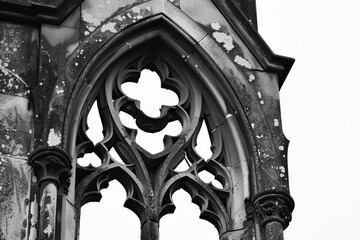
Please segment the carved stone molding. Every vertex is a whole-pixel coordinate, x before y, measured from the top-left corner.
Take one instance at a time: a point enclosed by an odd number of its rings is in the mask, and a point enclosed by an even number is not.
[[[40,187],[42,183],[46,181],[51,181],[55,183],[59,189],[61,186],[66,194],[70,183],[69,178],[71,175],[70,171],[72,167],[71,163],[71,159],[69,155],[63,150],[57,147],[41,147],[32,153],[29,157],[28,163],[34,168],[34,172],[38,180],[38,184]]]
[[[288,195],[283,193],[266,193],[255,198],[253,202],[255,210],[256,218],[259,224],[265,226],[267,223],[275,221],[280,222],[283,226],[284,229],[286,229],[292,219],[292,212],[294,208],[294,202],[292,198]]]
[[[14,0],[10,1],[6,0],[0,0],[0,18],[8,19],[12,20],[19,21],[29,24],[36,24],[45,23],[59,25],[77,8],[79,7],[83,0],[59,0],[55,1],[41,0]]]

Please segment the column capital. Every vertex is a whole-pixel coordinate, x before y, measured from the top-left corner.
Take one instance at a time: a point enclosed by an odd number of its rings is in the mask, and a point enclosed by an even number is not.
[[[295,206],[294,202],[292,198],[289,194],[281,192],[266,192],[256,196],[253,201],[254,211],[257,220],[259,224],[264,226],[270,222],[276,221],[282,224],[284,229],[288,228],[289,223],[292,219],[292,212]]]
[[[71,175],[70,171],[72,167],[71,160],[71,156],[62,149],[54,146],[50,147],[46,146],[47,147],[41,147],[36,150],[29,156],[28,163],[33,167],[35,175],[38,179],[38,184],[40,187],[42,183],[46,181],[51,181],[55,183],[58,188],[61,187],[63,188],[65,193],[67,193],[70,182],[69,178]]]

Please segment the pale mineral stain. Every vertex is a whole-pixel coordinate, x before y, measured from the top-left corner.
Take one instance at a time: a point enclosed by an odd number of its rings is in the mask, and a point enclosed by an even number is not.
[[[279,120],[278,119],[274,119],[274,126],[277,126],[275,127],[279,126]]]
[[[54,128],[52,128],[49,133],[48,140],[47,142],[49,146],[55,146],[60,144],[61,142],[61,134],[60,132],[56,132]]]
[[[103,25],[101,29],[101,32],[104,32],[109,31],[113,33],[115,33],[118,31],[115,29],[116,23],[114,22],[110,22],[108,23]]]
[[[250,63],[244,58],[238,55],[237,55],[234,60],[238,65],[245,67],[249,69],[251,69],[252,68]]]
[[[91,32],[92,32],[97,28],[93,27],[87,26],[88,30]]]
[[[217,31],[220,30],[221,27],[219,23],[215,22],[212,22],[211,25],[212,28]]]
[[[36,227],[37,223],[37,219],[38,205],[36,198],[36,194],[33,202],[31,202],[31,206],[30,210],[31,216],[30,221],[30,225],[29,240],[34,240],[36,239],[37,231]]]
[[[53,233],[53,229],[51,225],[49,224],[48,224],[44,231],[44,233],[48,235],[49,238]]]
[[[249,77],[249,82],[251,82],[255,80],[255,77],[252,73]]]
[[[84,12],[82,16],[82,19],[87,22],[90,23],[91,23],[96,26],[99,26],[101,23],[101,21],[95,18],[92,14],[85,12]]]
[[[141,8],[137,6],[135,7],[133,7],[132,10],[134,13],[140,14],[140,12]]]
[[[229,35],[225,33],[221,32],[214,32],[213,35],[217,42],[222,43],[223,43],[223,47],[228,51],[230,51],[235,47],[233,43],[233,38]]]

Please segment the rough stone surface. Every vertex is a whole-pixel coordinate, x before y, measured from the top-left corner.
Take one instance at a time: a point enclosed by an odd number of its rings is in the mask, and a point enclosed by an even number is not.
[[[39,233],[40,239],[49,240],[55,240],[56,226],[56,208],[57,204],[56,200],[57,196],[57,187],[52,183],[48,183],[43,190],[41,198],[39,204],[40,208],[39,217]]]
[[[0,240],[23,240],[27,239],[29,222],[31,217],[29,214],[29,210],[31,199],[30,195],[31,173],[31,168],[24,159],[0,155],[0,233]]]
[[[32,129],[32,112],[28,109],[29,105],[29,101],[28,98],[0,94],[0,135],[2,136],[0,139],[0,153],[5,154],[16,156],[27,157],[31,147]]]
[[[38,25],[42,23],[60,24],[73,13],[83,0],[18,0],[0,0],[0,12],[3,19],[8,19],[13,21],[20,22],[27,24]]]
[[[19,22],[29,21],[33,26],[0,20],[0,137],[0,239],[77,239],[81,206],[89,201],[100,201],[101,191],[113,179],[123,184],[128,194],[125,206],[137,213],[142,225],[142,239],[158,239],[158,228],[161,217],[175,210],[171,195],[181,187],[188,192],[201,210],[200,217],[209,221],[218,229],[220,240],[241,239],[283,239],[283,230],[289,222],[294,205],[289,194],[287,167],[287,140],[282,131],[279,98],[279,89],[294,60],[274,55],[256,31],[256,18],[255,1],[223,0],[85,0],[73,11],[80,1],[18,0],[14,1],[0,0],[0,7],[6,2],[22,7],[18,9],[0,10],[8,20],[18,17]],[[162,106],[160,118],[153,118],[140,111],[140,103],[124,94],[120,86],[126,82],[137,82],[141,71],[146,68],[157,72],[164,88],[176,92],[180,102],[175,106]],[[137,143],[135,130],[124,125],[119,118],[119,110],[131,114],[140,130],[156,133],[175,120],[181,122],[182,129],[178,136],[164,136],[164,150],[152,154]],[[99,113],[104,124],[104,139],[97,145],[87,137],[87,113],[96,98],[98,103]],[[213,156],[204,160],[195,149],[198,132],[203,121],[207,125]],[[60,181],[56,178],[65,172],[63,167],[48,169],[54,161],[50,156],[56,153],[55,149],[61,148],[72,157],[66,168],[68,174],[72,164],[71,174]],[[77,159],[89,153],[95,153],[101,161],[101,167],[77,166]],[[29,153],[42,148],[47,149],[46,157],[42,156],[42,168],[35,164],[31,167],[26,160]],[[201,171],[208,171],[222,184],[222,188],[203,182],[200,176]],[[186,171],[173,170],[185,159],[190,163]],[[125,162],[117,162],[108,151],[113,148]],[[46,172],[46,180],[40,177],[37,171]],[[34,9],[32,3],[36,3],[39,9]],[[52,7],[57,8],[54,12],[48,11]],[[58,216],[55,208],[61,209]]]
[[[251,53],[224,17],[218,10],[211,1],[205,0],[191,1],[193,0],[180,0],[180,9],[189,16],[192,20],[196,22],[207,32],[210,37],[214,39],[217,44],[222,47],[223,51],[227,54],[240,66],[245,68],[254,69],[263,69],[258,62]]]
[[[34,102],[36,106],[35,111],[35,129],[39,129],[35,133],[34,143],[35,147],[40,146],[47,143],[50,146],[54,146],[58,145],[61,138],[58,128],[50,130],[49,134],[45,136],[42,133],[43,128],[46,127],[43,120],[47,118],[48,111],[54,110],[48,105],[52,94],[60,95],[64,95],[67,90],[66,81],[56,82],[57,78],[68,58],[75,50],[79,46],[80,9],[78,9],[60,26],[55,26],[47,24],[43,24],[41,27],[40,46],[40,55],[39,59],[40,63],[40,67],[37,85],[33,92]],[[55,117],[54,122],[60,124]],[[54,108],[55,111],[59,109]]]
[[[4,21],[0,21],[0,93],[21,96],[28,96],[30,92],[30,87],[36,84],[38,63],[39,31],[34,27],[12,23]]]

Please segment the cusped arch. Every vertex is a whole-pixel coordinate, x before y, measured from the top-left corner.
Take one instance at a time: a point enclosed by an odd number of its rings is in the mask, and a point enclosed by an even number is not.
[[[149,210],[142,218],[143,223],[147,221],[157,221],[166,211],[160,213],[162,208],[161,204],[166,203],[164,192],[173,193],[173,189],[181,187],[188,190],[192,188],[196,189],[197,184],[190,184],[199,180],[196,171],[185,177],[170,171],[175,165],[179,163],[183,155],[178,149],[186,150],[189,155],[193,157],[193,164],[220,173],[225,172],[223,178],[232,186],[230,198],[223,200],[216,200],[222,213],[217,224],[205,214],[205,218],[217,226],[220,235],[247,227],[245,207],[245,199],[250,198],[251,193],[256,192],[256,185],[252,178],[256,178],[255,169],[253,160],[257,158],[256,151],[252,146],[256,145],[253,132],[245,110],[242,106],[233,83],[225,77],[224,70],[219,68],[215,61],[224,61],[224,59],[212,59],[188,32],[192,32],[196,34],[199,30],[194,23],[194,28],[185,32],[167,16],[163,14],[149,14],[146,18],[104,38],[101,29],[96,30],[90,37],[79,46],[77,50],[70,58],[59,77],[58,84],[65,82],[67,90],[71,94],[59,96],[54,95],[50,107],[58,109],[59,102],[66,103],[66,107],[58,117],[64,121],[63,129],[58,129],[61,133],[63,147],[68,150],[76,159],[77,135],[79,131],[81,117],[86,115],[105,81],[104,76],[109,73],[112,66],[123,59],[129,59],[128,63],[146,54],[155,54],[159,56],[170,66],[174,69],[182,70],[195,82],[190,85],[192,89],[193,98],[200,102],[207,101],[201,110],[192,112],[196,114],[189,117],[191,121],[188,127],[193,133],[181,136],[176,140],[173,152],[169,151],[166,156],[147,156],[155,158],[159,157],[167,164],[158,165],[156,170],[157,178],[145,171],[132,171],[140,178],[140,182],[145,182],[143,193],[156,196],[141,204],[155,204],[160,211],[154,213]],[[200,126],[199,122],[205,119],[210,129],[215,146],[213,158],[206,162],[197,155],[189,136],[196,133]],[[91,176],[91,181],[84,176],[81,182],[76,182],[73,178],[72,191],[78,191],[73,187],[80,186],[83,190],[89,182],[96,183],[98,187],[90,200],[97,200],[100,189],[106,186],[106,182],[117,177],[105,178],[99,183],[100,176],[105,171],[101,170]],[[144,154],[128,142],[122,148],[125,157],[139,159],[143,158]],[[51,120],[57,117],[51,114],[60,114],[49,111],[48,131],[52,124]],[[172,177],[186,180],[177,180],[172,184],[164,184]],[[74,194],[77,198],[74,202],[83,203],[81,194]],[[136,162],[144,170],[149,170],[148,164]],[[207,186],[199,188],[214,192],[216,197],[218,193]],[[77,161],[73,161],[74,169]],[[213,48],[220,48],[214,44]]]

